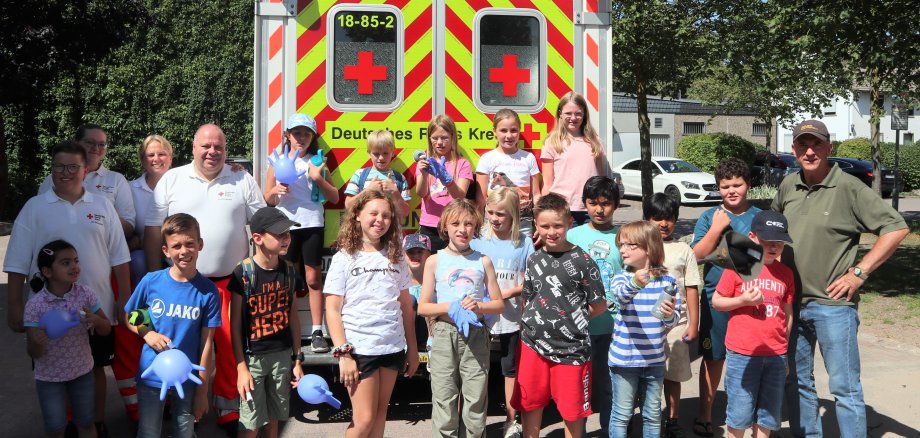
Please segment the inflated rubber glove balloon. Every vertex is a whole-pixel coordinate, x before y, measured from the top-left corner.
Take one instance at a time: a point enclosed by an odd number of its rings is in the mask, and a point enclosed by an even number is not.
[[[157,354],[150,366],[141,374],[141,378],[146,378],[152,373],[162,382],[160,396],[161,401],[165,399],[169,386],[174,386],[180,398],[184,399],[184,391],[182,385],[187,379],[199,384],[203,383],[192,371],[205,371],[203,367],[191,363],[185,353],[178,349],[173,348]]]
[[[482,327],[482,325],[475,313],[469,309],[464,309],[460,303],[463,297],[450,303],[448,311],[448,316],[454,321],[457,326],[459,331],[467,338],[469,337],[469,329],[470,325]]]
[[[79,314],[75,311],[66,311],[58,309],[52,309],[45,313],[39,320],[39,327],[44,328],[49,339],[54,340],[62,337],[72,328],[80,324],[80,319]]]
[[[300,378],[297,384],[297,391],[300,397],[307,403],[316,404],[327,403],[335,409],[339,409],[341,405],[340,401],[332,396],[332,394],[326,381],[320,376],[313,374],[307,374]]]
[[[299,171],[296,169],[295,162],[290,156],[290,145],[285,144],[283,148],[283,154],[279,156],[276,149],[268,158],[269,163],[274,167],[274,172],[276,180],[283,184],[293,184],[298,178],[306,173],[306,171]]]
[[[434,176],[445,186],[449,185],[454,180],[446,168],[446,156],[441,156],[439,161],[432,157],[428,157],[429,168],[428,170],[430,174]]]
[[[324,203],[326,199],[322,191],[314,181],[312,185],[311,195],[311,199],[313,202]],[[323,149],[319,148],[316,155],[311,158],[311,162],[314,166],[319,167],[325,162],[324,153]],[[322,169],[321,175],[324,179],[326,176],[326,169]]]

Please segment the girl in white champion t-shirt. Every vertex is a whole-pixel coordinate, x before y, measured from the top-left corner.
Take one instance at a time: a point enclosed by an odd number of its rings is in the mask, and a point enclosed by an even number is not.
[[[398,372],[403,372],[407,377],[415,374],[419,359],[414,327],[415,314],[408,289],[410,285],[410,271],[402,248],[400,227],[395,218],[396,207],[390,197],[382,191],[369,189],[359,193],[346,213],[335,244],[339,250],[334,256],[327,275],[324,291],[326,303],[326,320],[334,345],[333,356],[338,358],[341,380],[346,387],[352,403],[353,415],[347,434],[358,436],[383,436],[389,401]]]

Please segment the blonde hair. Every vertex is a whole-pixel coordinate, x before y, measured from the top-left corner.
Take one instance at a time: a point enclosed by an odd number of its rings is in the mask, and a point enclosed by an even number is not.
[[[367,154],[378,148],[386,148],[391,151],[395,151],[395,139],[391,131],[385,130],[374,130],[367,136]]]
[[[665,255],[663,243],[660,233],[659,228],[655,225],[648,221],[635,221],[622,226],[617,233],[616,242],[618,247],[622,245],[622,242],[626,241],[636,245],[647,252],[650,269],[650,275],[655,276],[665,275],[668,271],[664,266]]]
[[[520,197],[517,189],[510,187],[498,187],[489,193],[486,203],[488,209],[488,205],[494,205],[499,206],[505,209],[511,217],[512,221],[510,233],[512,242],[515,247],[519,247],[522,241],[522,234],[520,231]],[[482,234],[484,239],[491,240],[495,235],[490,225],[484,225]]]
[[[440,237],[445,240],[449,240],[446,227],[451,222],[466,215],[470,216],[473,220],[474,238],[480,237],[480,231],[483,225],[483,219],[482,214],[473,202],[464,198],[452,200],[445,208],[442,213],[437,228]]]
[[[462,156],[459,151],[458,136],[456,125],[452,118],[444,114],[440,114],[431,119],[429,123],[427,132],[429,137],[427,152],[427,157],[436,157],[436,153],[430,139],[431,134],[438,128],[445,130],[451,139],[452,148],[448,154],[447,162],[455,162],[453,174],[454,179],[456,179],[459,171],[459,160]]]
[[[146,137],[139,148],[138,153],[139,159],[142,161],[150,144],[154,142],[158,142],[165,148],[171,157],[173,154],[173,149],[171,143],[164,137],[160,135],[154,134]]]
[[[354,199],[352,204],[346,211],[334,246],[352,256],[363,248],[363,233],[357,217],[366,205],[371,201],[381,199],[386,201],[391,214],[391,223],[389,228],[380,239],[387,254],[388,259],[393,265],[403,259],[403,251],[401,241],[401,232],[399,222],[396,216],[396,206],[388,195],[379,190],[366,189],[360,192]]]
[[[555,124],[553,128],[545,141],[545,145],[551,147],[558,153],[563,153],[566,147],[570,142],[569,135],[563,123],[559,123],[563,108],[567,103],[573,103],[579,106],[584,115],[582,121],[581,131],[586,141],[590,143],[592,147],[592,155],[597,158],[602,152],[602,146],[599,137],[590,122],[587,102],[584,97],[574,91],[570,91],[563,96],[560,100],[557,107]]]

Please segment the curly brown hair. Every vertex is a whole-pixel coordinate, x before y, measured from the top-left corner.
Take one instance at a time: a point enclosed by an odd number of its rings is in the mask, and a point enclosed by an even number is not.
[[[741,177],[750,186],[750,167],[743,160],[733,157],[732,157],[721,160],[715,168],[714,175],[718,184],[725,179],[731,179],[735,177]]]
[[[401,231],[398,219],[396,217],[396,206],[390,197],[382,191],[368,189],[360,192],[355,198],[351,206],[347,209],[334,246],[338,249],[350,255],[354,255],[363,248],[363,233],[357,217],[367,203],[374,200],[381,199],[386,201],[391,213],[391,224],[380,240],[384,247],[389,261],[394,264],[400,262],[404,256],[401,240]]]

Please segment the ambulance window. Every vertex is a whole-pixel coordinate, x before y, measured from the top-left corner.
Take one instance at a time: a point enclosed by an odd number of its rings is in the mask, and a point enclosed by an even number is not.
[[[327,15],[327,37],[328,43],[327,62],[327,99],[333,108],[340,111],[386,111],[394,109],[401,104],[403,91],[402,56],[403,48],[403,26],[400,11],[392,6],[379,5],[371,6],[353,4],[336,6]]]
[[[474,20],[474,86],[474,100],[479,108],[490,112],[505,107],[524,112],[535,112],[541,110],[545,101],[546,79],[546,28],[545,19],[538,11],[528,10],[487,9],[479,12]]]

